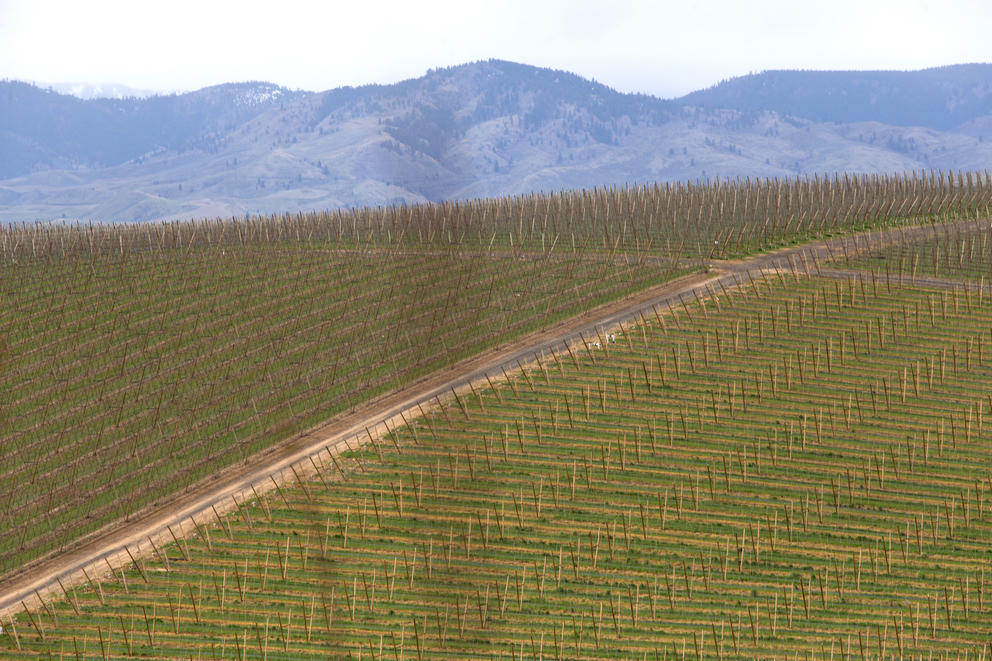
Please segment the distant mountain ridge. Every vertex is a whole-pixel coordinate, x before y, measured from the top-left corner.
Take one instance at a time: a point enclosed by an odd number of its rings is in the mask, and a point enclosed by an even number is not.
[[[621,93],[575,74],[505,61],[491,60],[428,71],[424,76],[395,84],[340,88],[313,94],[259,82],[220,85],[184,94],[142,98],[82,100],[17,82],[0,83],[0,221],[48,219],[144,220],[419,202],[664,180],[693,180],[717,177],[775,177],[839,171],[884,172],[926,169],[985,169],[992,157],[992,64],[963,65],[915,72],[823,72],[773,71],[733,79],[675,100]]]
[[[0,177],[9,177],[40,169],[114,166],[159,149],[183,149],[198,145],[209,145],[210,136],[218,132],[229,131],[273,105],[293,98],[299,94],[268,83],[236,83],[205,88],[188,94],[117,99],[104,98],[85,100],[14,81],[0,83],[0,150],[5,155],[0,161]]]
[[[159,95],[166,95],[174,93],[174,89],[166,91],[131,87],[126,85],[113,83],[71,82],[56,82],[58,83],[32,84],[45,89],[50,89],[59,93],[70,95],[86,100],[105,98],[117,99],[134,98],[146,98]]]
[[[896,126],[917,126],[940,130],[946,130],[992,113],[992,64],[965,64],[914,71],[801,71],[775,70],[732,79],[682,97],[679,101],[684,104],[710,108],[731,108],[742,111],[767,111],[817,121],[843,123],[873,121]]]

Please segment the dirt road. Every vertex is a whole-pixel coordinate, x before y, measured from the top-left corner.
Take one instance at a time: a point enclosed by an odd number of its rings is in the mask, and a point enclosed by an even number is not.
[[[661,313],[686,303],[746,284],[762,272],[777,271],[793,275],[827,273],[820,263],[855,252],[869,244],[867,234],[787,248],[744,260],[715,262],[708,272],[691,275],[600,306],[575,317],[470,358],[432,374],[408,386],[379,397],[216,474],[167,499],[160,500],[129,520],[111,524],[75,544],[74,548],[40,559],[0,580],[0,616],[37,606],[42,599],[60,598],[64,589],[102,577],[112,571],[155,553],[154,549],[196,532],[195,528],[272,488],[275,481],[312,473],[314,464],[325,464],[336,454],[396,426],[425,408],[488,378],[503,380],[503,373],[519,372],[520,366],[532,363],[535,356],[551,351],[567,355],[568,349],[585,351],[581,337],[590,340],[620,324]],[[936,231],[930,225],[875,232],[870,238],[871,247],[925,237]],[[940,227],[938,231],[988,227],[988,221],[969,221]],[[830,275],[851,274],[831,269]]]

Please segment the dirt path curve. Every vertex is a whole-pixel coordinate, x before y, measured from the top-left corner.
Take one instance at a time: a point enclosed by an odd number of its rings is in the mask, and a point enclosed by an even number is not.
[[[197,527],[272,488],[275,482],[314,472],[318,462],[326,466],[333,455],[376,437],[441,399],[451,399],[451,392],[469,391],[470,384],[486,383],[487,377],[503,380],[503,372],[517,371],[538,355],[552,350],[560,356],[570,349],[585,351],[581,337],[590,339],[623,323],[640,319],[696,299],[711,297],[721,291],[747,284],[752,275],[771,271],[815,275],[821,271],[820,263],[870,247],[923,238],[945,230],[988,228],[988,220],[956,223],[935,228],[929,225],[893,229],[786,248],[744,260],[714,262],[709,271],[684,277],[593,309],[545,329],[461,361],[402,388],[376,398],[208,478],[171,497],[160,500],[128,520],[113,523],[76,543],[71,549],[39,559],[0,580],[0,616],[35,607],[43,600],[62,597],[67,588],[107,576],[109,572],[156,553],[158,548],[196,532]]]

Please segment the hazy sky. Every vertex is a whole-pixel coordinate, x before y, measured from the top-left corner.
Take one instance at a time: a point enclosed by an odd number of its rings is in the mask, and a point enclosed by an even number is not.
[[[992,61],[992,3],[988,0],[756,0],[642,0],[457,0],[239,1],[179,0],[148,2],[141,0],[0,0],[0,77],[45,82],[119,83],[139,88],[185,90],[223,82],[261,80],[313,91],[372,82],[387,83],[421,75],[428,69],[492,57],[568,70],[618,89],[672,97],[715,83],[724,78],[772,68],[835,69],[913,69],[955,63]]]

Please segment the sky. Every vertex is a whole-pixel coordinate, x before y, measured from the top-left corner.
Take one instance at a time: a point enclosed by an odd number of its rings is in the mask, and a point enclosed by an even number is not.
[[[813,2],[802,0],[525,0],[325,0],[320,2],[292,0],[173,0],[153,3],[142,0],[0,0],[0,78],[46,83],[117,83],[140,89],[182,91],[227,82],[263,80],[296,89],[318,91],[345,85],[393,82],[422,75],[429,69],[494,58],[570,71],[625,92],[641,92],[670,99],[728,78],[769,69],[915,69],[966,62],[992,62],[992,3],[987,0],[832,0]]]

